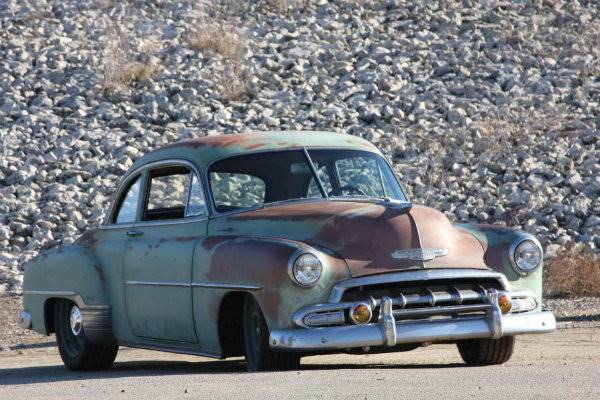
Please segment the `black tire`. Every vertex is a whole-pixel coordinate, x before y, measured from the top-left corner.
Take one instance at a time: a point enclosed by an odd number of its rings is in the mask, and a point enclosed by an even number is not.
[[[515,337],[508,336],[497,339],[480,339],[468,340],[457,342],[457,347],[462,358],[467,365],[474,366],[479,366],[503,364],[509,360],[513,354],[515,343]]]
[[[100,346],[90,342],[86,338],[83,326],[80,327],[78,332],[75,335],[70,322],[71,310],[76,306],[73,302],[65,300],[58,300],[55,305],[55,311],[54,318],[56,337],[60,355],[65,365],[69,370],[76,371],[89,371],[110,369],[119,350],[117,345],[106,347]]]
[[[259,306],[252,296],[247,295],[244,304],[243,326],[244,348],[244,354],[246,361],[248,372],[269,371],[277,371],[298,369],[300,364],[300,357],[299,353],[275,351],[269,347],[269,331],[263,314]]]

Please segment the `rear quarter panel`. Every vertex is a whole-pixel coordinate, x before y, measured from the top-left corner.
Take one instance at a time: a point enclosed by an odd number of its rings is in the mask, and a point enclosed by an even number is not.
[[[104,273],[96,256],[86,246],[74,245],[61,247],[47,251],[24,265],[23,302],[26,309],[30,311],[32,315],[33,329],[39,333],[48,334],[51,329],[47,329],[45,321],[44,308],[47,301],[52,298],[62,298],[69,299],[82,306],[83,304],[91,306],[108,304],[105,288],[105,280]]]

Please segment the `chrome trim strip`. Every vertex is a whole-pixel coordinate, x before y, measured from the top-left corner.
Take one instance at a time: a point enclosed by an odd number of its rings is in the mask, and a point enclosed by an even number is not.
[[[233,284],[216,282],[194,282],[190,283],[178,282],[170,282],[148,281],[127,281],[126,284],[132,286],[151,286],[172,287],[195,288],[227,289],[242,290],[249,290],[254,291],[263,289],[262,287],[257,285],[237,284]]]
[[[429,269],[427,270],[414,270],[366,276],[362,277],[349,279],[338,282],[332,289],[328,301],[330,303],[335,303],[340,301],[344,292],[348,289],[353,287],[360,286],[377,284],[398,282],[421,281],[443,279],[478,278],[489,278],[498,280],[504,290],[510,290],[510,284],[507,279],[503,274],[494,271],[474,269]]]
[[[109,305],[87,305],[80,294],[74,291],[70,291],[36,290],[24,290],[22,295],[37,295],[53,297],[53,296],[58,297],[69,298],[75,302],[80,309],[109,309],[112,307]]]
[[[246,290],[256,291],[258,290],[262,290],[262,287],[258,285],[238,284],[234,284],[211,282],[194,282],[190,285],[194,288],[202,288],[223,289]]]
[[[440,320],[397,322],[392,326],[380,323],[335,327],[326,327],[311,329],[293,329],[273,330],[270,335],[269,342],[271,348],[302,351],[321,350],[332,350],[372,346],[382,346],[388,343],[393,343],[393,329],[396,337],[395,344],[421,343],[426,342],[455,341],[464,339],[491,338],[493,333],[487,316],[475,317],[451,318]],[[539,334],[551,332],[556,329],[556,323],[554,315],[550,312],[527,312],[518,314],[509,314],[501,317],[504,336],[511,336],[521,334]]]
[[[191,283],[177,282],[166,282],[144,281],[126,281],[126,284],[130,286],[154,286],[177,287],[191,287]]]
[[[38,295],[57,296],[75,296],[78,294],[74,291],[60,291],[40,290],[27,290],[22,292],[25,295]]]

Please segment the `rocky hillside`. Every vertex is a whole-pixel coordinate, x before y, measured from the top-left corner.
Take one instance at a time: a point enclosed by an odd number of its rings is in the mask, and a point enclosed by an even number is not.
[[[536,233],[551,256],[572,243],[581,243],[594,252],[600,247],[600,5],[594,0],[461,0],[342,0],[168,1],[0,0],[0,290],[19,290],[20,264],[45,248],[72,241],[88,226],[98,224],[118,179],[141,153],[182,138],[251,130],[313,129],[343,131],[367,138],[380,146],[391,160],[414,200],[443,210],[456,221],[500,222]]]

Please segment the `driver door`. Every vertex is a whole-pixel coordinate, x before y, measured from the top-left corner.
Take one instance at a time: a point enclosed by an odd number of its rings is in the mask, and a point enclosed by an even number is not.
[[[193,166],[179,162],[169,162],[148,169],[145,175],[145,188],[140,220],[127,233],[129,237],[124,256],[124,274],[126,307],[129,324],[132,331],[136,336],[150,339],[194,343],[198,342],[195,330],[191,287],[193,256],[195,245],[206,237],[207,223],[203,192]]]

